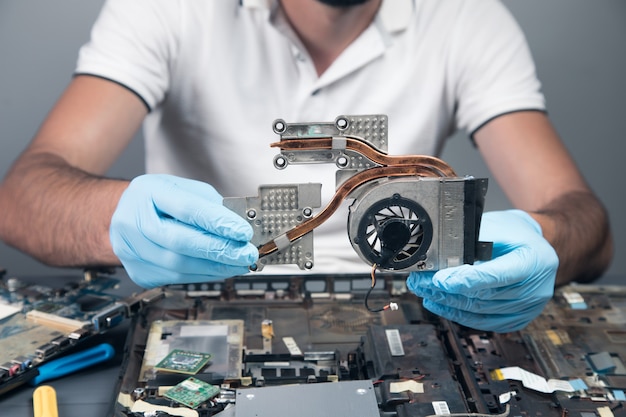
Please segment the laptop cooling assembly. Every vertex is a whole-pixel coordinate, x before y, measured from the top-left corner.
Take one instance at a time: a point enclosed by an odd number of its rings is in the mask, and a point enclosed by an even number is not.
[[[391,156],[387,154],[388,136],[388,121],[385,115],[338,116],[334,122],[312,123],[288,123],[281,119],[274,121],[273,130],[281,139],[270,146],[281,149],[274,159],[275,169],[286,169],[290,164],[336,164],[336,191],[332,199],[316,215],[313,210],[321,205],[321,185],[313,183],[299,184],[260,185],[258,196],[226,198],[223,204],[248,220],[254,231],[252,242],[259,247],[260,260],[250,269],[261,270],[267,265],[282,264],[296,264],[302,269],[312,269],[314,265],[313,230],[334,214],[344,199],[353,200],[348,216],[347,231],[351,245],[360,258],[375,269],[386,271],[432,271],[491,258],[491,243],[477,241],[487,187],[487,178],[459,177],[449,165],[437,158],[423,155]]]

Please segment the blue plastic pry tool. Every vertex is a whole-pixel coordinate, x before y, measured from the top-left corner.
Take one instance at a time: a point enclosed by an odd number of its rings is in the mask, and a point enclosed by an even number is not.
[[[61,377],[94,365],[108,360],[114,356],[115,352],[113,347],[107,343],[103,343],[79,352],[67,355],[51,361],[38,367],[39,375],[29,381],[30,386],[36,386],[42,382]]]

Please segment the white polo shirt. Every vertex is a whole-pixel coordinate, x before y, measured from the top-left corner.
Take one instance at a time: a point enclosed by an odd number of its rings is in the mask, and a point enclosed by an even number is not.
[[[210,182],[223,196],[255,196],[260,184],[323,182],[323,204],[334,194],[335,165],[290,166],[285,170],[276,170],[271,162],[278,151],[268,145],[279,139],[272,131],[272,121],[280,117],[288,122],[331,122],[340,114],[387,114],[389,118],[389,154],[440,154],[447,137],[458,128],[471,132],[500,114],[527,109],[544,110],[544,100],[525,38],[509,12],[497,0],[385,0],[374,22],[352,43],[321,76],[317,75],[308,53],[290,29],[277,2],[262,0],[235,1],[179,0],[108,0],[93,28],[91,40],[80,51],[76,72],[111,79],[135,92],[150,110],[144,125],[147,172],[172,174]],[[341,207],[327,223],[315,231],[315,267],[312,272],[344,272],[369,270],[350,247],[346,229],[347,207]]]

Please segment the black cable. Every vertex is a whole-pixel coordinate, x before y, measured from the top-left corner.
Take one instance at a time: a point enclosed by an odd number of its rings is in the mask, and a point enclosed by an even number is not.
[[[370,295],[374,287],[375,286],[371,286],[367,292],[365,297],[364,304],[368,311],[377,313],[380,312],[384,311],[386,309],[385,306],[378,308],[373,308],[369,307],[368,302],[369,295]]]
[[[375,262],[372,266],[371,275],[371,286],[367,292],[364,299],[364,305],[368,311],[376,313],[391,309],[392,310],[397,310],[398,307],[396,303],[389,303],[379,308],[371,308],[368,303],[369,297],[376,284],[375,270],[378,266]]]

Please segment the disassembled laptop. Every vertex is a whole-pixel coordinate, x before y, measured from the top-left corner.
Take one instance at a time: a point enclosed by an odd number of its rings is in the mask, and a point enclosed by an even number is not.
[[[405,417],[477,413],[498,416],[608,417],[626,415],[626,288],[576,285],[559,288],[544,312],[523,331],[499,334],[468,329],[430,314],[404,286],[404,274],[381,273],[371,297],[375,303],[392,299],[400,308],[383,314],[368,312],[363,303],[371,282],[365,275],[294,275],[239,277],[217,282],[174,286],[152,290],[123,300],[107,292],[117,280],[102,274],[57,288],[29,284],[18,278],[1,279],[0,298],[4,315],[0,322],[0,395],[5,395],[36,376],[39,366],[107,335],[101,335],[128,317],[130,322],[126,353],[109,414],[116,416],[301,416],[338,415]],[[8,307],[18,310],[7,316]]]

